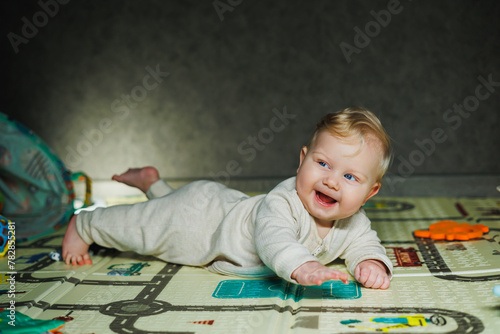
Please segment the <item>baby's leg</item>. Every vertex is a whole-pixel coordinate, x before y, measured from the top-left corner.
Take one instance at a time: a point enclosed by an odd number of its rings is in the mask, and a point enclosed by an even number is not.
[[[85,243],[78,233],[76,227],[76,214],[71,219],[62,242],[62,255],[64,260],[66,264],[78,265],[93,264],[88,252],[89,244]]]
[[[145,193],[148,191],[151,185],[160,179],[159,174],[156,168],[147,166],[149,167],[128,169],[127,171],[119,175],[115,175],[111,178],[114,180],[139,189]]]

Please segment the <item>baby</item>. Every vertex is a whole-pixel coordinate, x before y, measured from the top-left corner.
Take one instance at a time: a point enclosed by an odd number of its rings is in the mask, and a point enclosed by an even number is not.
[[[114,180],[139,188],[151,199],[134,205],[122,205],[81,212],[72,218],[63,240],[63,254],[66,264],[92,264],[88,251],[89,245],[93,243],[123,251],[130,250],[146,255],[151,255],[168,262],[203,267],[213,272],[248,277],[269,277],[277,275],[288,281],[304,285],[320,285],[327,280],[341,280],[347,284],[348,274],[324,266],[338,258],[344,259],[349,272],[365,287],[387,289],[392,275],[392,264],[364,212],[361,208],[368,199],[379,192],[381,179],[388,167],[390,159],[390,141],[378,118],[366,109],[354,107],[324,116],[318,124],[307,145],[301,149],[297,175],[282,182],[267,194],[250,197],[243,193],[212,181],[196,181],[174,190],[161,180],[155,168],[130,169],[123,174],[113,176]]]

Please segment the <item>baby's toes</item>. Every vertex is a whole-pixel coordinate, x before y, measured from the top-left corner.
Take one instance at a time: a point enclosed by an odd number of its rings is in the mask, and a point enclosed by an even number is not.
[[[66,265],[70,265],[71,263],[71,256],[68,254],[67,254],[62,258],[64,258],[64,262]]]
[[[87,253],[88,254],[84,254],[83,257],[83,264],[90,265],[92,264],[92,261],[89,254]]]
[[[78,265],[84,265],[85,263],[83,256],[84,255],[78,255],[77,257],[77,261]]]
[[[71,261],[72,263],[72,258],[71,254],[66,254],[64,257],[64,261],[66,265],[70,265],[72,264]]]
[[[71,261],[70,259],[71,265],[76,266],[80,263],[79,262],[78,256],[74,255],[71,255]]]
[[[71,254],[67,254],[67,255],[65,258],[65,263],[68,265],[77,266],[83,264],[83,260],[82,256],[79,256]]]

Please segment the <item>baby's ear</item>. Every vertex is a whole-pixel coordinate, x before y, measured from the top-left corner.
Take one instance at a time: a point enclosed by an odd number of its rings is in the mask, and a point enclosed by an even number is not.
[[[376,182],[373,186],[370,192],[366,198],[363,204],[363,205],[365,204],[367,200],[376,195],[379,191],[381,187],[381,183],[380,182]]]
[[[298,173],[298,169],[299,170],[306,155],[308,150],[307,146],[303,146],[301,149],[300,155],[299,166],[297,170]]]

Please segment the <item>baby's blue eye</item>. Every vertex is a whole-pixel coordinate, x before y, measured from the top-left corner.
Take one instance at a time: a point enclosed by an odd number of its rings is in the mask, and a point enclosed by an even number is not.
[[[349,174],[344,175],[345,178],[352,181],[355,181],[356,179],[353,175]]]
[[[327,167],[328,168],[329,167],[328,164],[322,161],[321,162],[320,160],[319,165],[323,167]]]

